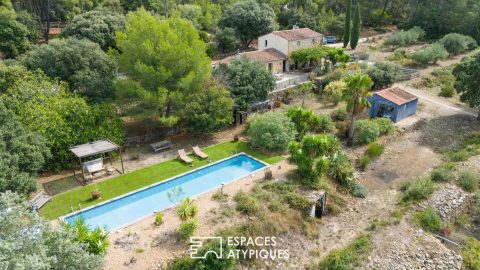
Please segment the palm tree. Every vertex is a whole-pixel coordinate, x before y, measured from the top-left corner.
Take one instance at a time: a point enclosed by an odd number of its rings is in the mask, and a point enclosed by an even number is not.
[[[342,98],[347,102],[347,110],[351,112],[351,122],[349,130],[349,134],[347,143],[349,146],[353,145],[355,128],[355,124],[356,116],[363,111],[364,108],[369,108],[371,105],[367,98],[367,97],[371,95],[370,91],[373,84],[372,79],[366,74],[352,74],[345,78],[344,80],[347,85],[346,89],[343,92]]]
[[[306,98],[312,93],[312,92],[315,87],[315,85],[313,82],[309,81],[308,81],[297,86],[294,90],[295,95],[300,97],[302,100],[301,108],[302,107],[303,109]]]

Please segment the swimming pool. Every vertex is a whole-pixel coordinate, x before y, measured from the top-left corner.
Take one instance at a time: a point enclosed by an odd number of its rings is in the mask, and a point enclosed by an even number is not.
[[[78,212],[72,213],[63,218],[69,223],[73,223],[79,217],[83,218],[87,224],[93,227],[100,226],[104,226],[109,230],[115,230],[125,226],[131,224],[140,219],[150,215],[155,211],[161,211],[173,206],[175,203],[169,198],[169,194],[177,194],[174,201],[199,195],[218,187],[223,183],[228,183],[242,178],[248,175],[264,168],[268,165],[242,153],[231,157],[203,167],[198,169],[152,185],[111,200],[95,206],[90,207]]]

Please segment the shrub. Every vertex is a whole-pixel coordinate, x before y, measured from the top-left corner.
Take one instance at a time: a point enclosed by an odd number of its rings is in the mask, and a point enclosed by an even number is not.
[[[443,45],[450,55],[451,54],[456,55],[465,51],[469,49],[473,49],[477,46],[476,41],[471,37],[456,33],[451,33],[446,35],[438,41],[440,42],[439,43]]]
[[[363,171],[367,168],[371,161],[370,157],[366,155],[362,155],[358,161],[360,169]]]
[[[217,50],[217,47],[212,43],[208,43],[206,46],[206,52],[207,56],[210,56],[208,57],[212,58],[214,57]]]
[[[193,219],[190,219],[181,223],[180,226],[179,231],[183,238],[187,239],[193,235],[197,229],[198,227],[198,222],[196,219],[192,218]]]
[[[309,213],[306,211],[310,210],[310,208],[312,204],[308,198],[301,194],[291,192],[285,196],[285,199],[289,206],[294,209],[299,210],[305,214]]]
[[[333,121],[343,121],[347,119],[347,112],[345,108],[340,108],[332,112],[331,113],[330,115]]]
[[[355,269],[355,265],[359,260],[361,255],[365,254],[368,250],[371,243],[368,235],[362,235],[355,239],[351,244],[346,247],[342,249],[335,250],[329,253],[319,264],[319,269],[326,270],[344,270]]]
[[[269,112],[255,117],[249,122],[249,126],[247,133],[250,139],[250,144],[256,148],[260,148],[265,150],[282,151],[286,150],[290,141],[294,140],[296,133],[295,126],[289,118],[280,112]]]
[[[181,257],[176,258],[170,261],[167,265],[166,270],[197,270],[201,269],[224,270],[230,270],[235,268],[236,262],[234,256],[227,256],[230,254],[231,248],[227,245],[227,241],[222,241],[221,246],[218,240],[209,240],[204,242],[202,246],[198,251],[197,256],[204,258],[200,259],[192,259],[189,255],[185,255]],[[218,258],[216,254],[222,254],[222,258]]]
[[[453,86],[449,85],[446,85],[442,87],[438,95],[442,97],[451,97],[455,94],[455,90]]]
[[[357,183],[353,186],[351,193],[354,197],[365,198],[368,196],[368,191],[366,187]]]
[[[332,81],[323,89],[322,93],[322,97],[326,104],[327,103],[332,103],[336,105],[340,102],[341,102],[344,89],[346,89],[346,83],[342,81]]]
[[[291,108],[288,110],[286,115],[289,117],[294,124],[297,132],[298,138],[300,139],[308,132],[315,132],[313,131],[322,132],[327,132],[332,130],[334,125],[332,119],[327,115],[322,114],[318,115],[314,114],[311,110],[306,110],[302,108],[298,107],[299,108]]]
[[[427,231],[434,232],[438,232],[442,225],[441,217],[438,214],[433,208],[429,207],[423,211],[416,213],[414,217],[415,222],[425,230]]]
[[[375,141],[380,135],[380,130],[378,125],[374,122],[370,120],[360,120],[356,122],[356,126],[355,139],[357,143],[362,144],[366,144]]]
[[[198,208],[193,202],[190,198],[187,198],[181,202],[180,203],[177,209],[177,214],[182,221],[186,221],[190,219],[195,218],[198,213]]]
[[[107,251],[109,245],[108,236],[108,232],[104,229],[100,227],[96,227],[93,229],[90,228],[88,224],[86,224],[84,220],[78,217],[73,224],[66,223],[62,224],[67,231],[75,232],[76,237],[72,240],[75,242],[79,242],[85,245],[87,251],[92,254],[100,255],[104,255]]]
[[[430,176],[431,180],[435,182],[450,182],[454,177],[454,164],[452,167],[452,163],[445,163],[433,169]]]
[[[371,121],[375,123],[379,126],[380,135],[385,135],[389,134],[395,130],[395,126],[392,121],[388,118],[375,118],[371,120]]]
[[[431,63],[435,64],[438,60],[442,59],[446,59],[448,57],[448,53],[446,49],[441,44],[437,43],[431,45],[424,49],[417,50],[412,56],[412,58],[414,62],[420,65],[425,66]]]
[[[461,173],[458,180],[458,185],[464,189],[465,191],[472,192],[478,189],[478,175],[472,171],[468,170],[465,171],[461,172]]]
[[[373,142],[369,144],[364,154],[372,159],[375,159],[379,157],[383,152],[384,150],[384,146]]]
[[[163,213],[158,213],[157,215],[156,213],[155,220],[155,225],[157,226],[161,226],[159,225],[163,224]]]
[[[351,163],[346,154],[342,151],[338,151],[334,155],[329,156],[328,176],[337,183],[349,190],[352,188],[355,183],[355,180],[353,172],[353,168]]]
[[[429,178],[426,178],[422,179],[415,179],[407,183],[401,187],[401,189],[404,193],[402,199],[402,200],[406,202],[409,201],[418,201],[426,199],[433,193],[434,189],[434,184]]]
[[[258,200],[256,199],[252,196],[243,192],[238,192],[234,197],[235,202],[237,203],[236,207],[237,211],[238,211],[245,214],[250,215],[257,213],[260,207],[259,204]]]
[[[384,45],[389,46],[399,47],[413,44],[417,42],[425,36],[425,31],[419,27],[414,27],[406,31],[400,31],[396,32],[389,37],[385,42]]]
[[[480,269],[480,241],[474,238],[470,237],[465,241],[465,246],[463,251],[462,254],[463,261],[462,262],[465,269],[473,269],[477,270]]]
[[[400,73],[400,69],[397,65],[390,63],[377,63],[372,67],[368,68],[367,73],[370,77],[374,83],[371,89],[380,89],[384,88],[389,87],[396,81]]]
[[[411,56],[406,48],[397,48],[394,52],[390,59],[396,61],[410,58]]]

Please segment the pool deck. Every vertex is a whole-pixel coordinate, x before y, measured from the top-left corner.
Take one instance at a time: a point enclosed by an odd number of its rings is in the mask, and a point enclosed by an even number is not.
[[[270,164],[267,163],[243,152],[241,152],[236,154],[216,161],[217,162],[210,163],[192,170],[155,183],[145,187],[138,189],[132,191],[108,200],[103,202],[99,204],[93,205],[83,209],[75,211],[63,216],[59,217],[59,221],[66,222],[67,217],[68,218],[75,215],[80,214],[89,210],[109,203],[113,201],[118,200],[133,194],[156,186],[162,184],[172,181],[178,178],[195,172],[214,165],[236,157],[242,155],[244,155],[266,166],[251,172],[246,176],[234,179],[225,184],[227,185],[249,177],[251,178],[257,173],[266,169],[270,167]],[[114,229],[117,231],[129,226],[155,214],[157,212],[152,212],[151,214],[144,216],[133,221]],[[193,199],[202,195],[210,192],[214,190],[218,189],[218,186],[190,197]],[[163,212],[175,207],[179,204],[177,203],[176,203],[158,212]]]

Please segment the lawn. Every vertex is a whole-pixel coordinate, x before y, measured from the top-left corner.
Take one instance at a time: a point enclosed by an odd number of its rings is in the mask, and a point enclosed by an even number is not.
[[[170,160],[125,174],[99,183],[97,185],[102,194],[101,199],[94,201],[91,200],[91,192],[94,186],[90,185],[54,196],[40,211],[40,215],[49,220],[54,219],[69,213],[72,206],[77,211],[79,202],[83,208],[94,205],[132,191],[195,169],[209,163],[205,160],[200,160],[191,156],[194,160],[193,167],[187,166],[176,159]],[[271,164],[281,161],[284,157],[277,155],[268,155],[258,152],[250,150],[245,142],[228,142],[208,147],[203,150],[208,154],[212,161],[216,161],[240,152],[244,152],[261,160]]]

